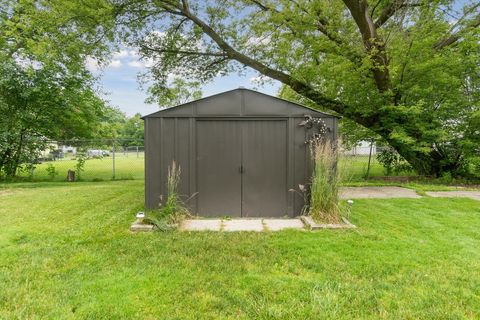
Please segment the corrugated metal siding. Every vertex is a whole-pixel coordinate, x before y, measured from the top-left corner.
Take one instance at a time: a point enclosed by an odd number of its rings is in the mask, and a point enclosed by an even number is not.
[[[305,140],[312,132],[298,125],[304,118],[304,114],[293,116],[267,116],[269,108],[278,109],[278,104],[285,104],[286,108],[282,112],[290,109],[290,105],[281,100],[275,100],[268,106],[269,99],[259,98],[254,99],[248,94],[244,96],[234,91],[226,99],[208,102],[217,106],[210,108],[210,112],[218,112],[219,104],[229,104],[237,107],[240,103],[242,112],[247,113],[256,106],[262,115],[258,117],[244,116],[217,116],[209,117],[204,113],[201,117],[186,116],[185,109],[178,110],[178,116],[170,117],[145,117],[145,145],[146,149],[145,160],[145,203],[147,208],[157,208],[162,194],[165,198],[165,189],[168,167],[174,159],[181,168],[181,179],[179,191],[186,199],[198,192],[208,191],[210,181],[204,180],[204,175],[215,174],[215,172],[198,172],[199,161],[196,157],[211,153],[222,158],[226,153],[215,149],[215,146],[208,146],[208,142],[221,143],[215,140],[235,138],[233,133],[224,122],[243,122],[248,134],[242,138],[265,140],[261,144],[273,140],[269,145],[273,148],[285,148],[278,153],[286,153],[285,162],[275,164],[277,168],[282,167],[285,172],[283,188],[285,197],[277,201],[287,208],[286,212],[290,217],[300,214],[303,207],[303,196],[297,192],[289,192],[290,188],[299,191],[299,184],[308,184],[313,169],[311,157]],[[335,140],[337,132],[336,118],[326,116],[323,120],[330,129],[329,137]],[[269,188],[267,183],[277,183],[274,178],[268,178],[269,182],[263,183],[260,177],[256,177],[253,183],[257,186],[253,190],[268,188],[272,191],[269,195],[277,194],[273,187]],[[194,214],[203,209],[198,207],[199,195],[193,197],[189,204]],[[198,136],[199,128],[202,124],[206,128],[208,140]],[[257,215],[268,211],[270,207],[258,205]],[[224,210],[220,207],[222,202],[219,197],[217,201],[219,212]],[[230,142],[237,145],[237,150],[242,148],[242,142]],[[213,210],[213,207],[200,204],[205,210]],[[214,171],[218,164],[211,168],[207,167],[203,170]],[[277,155],[267,159],[269,161],[277,161]],[[256,126],[255,121],[270,121]],[[267,197],[263,197],[270,203],[275,201]],[[213,194],[221,192],[212,188]],[[276,216],[282,216],[285,212],[279,212]],[[228,154],[238,152],[231,149]],[[223,183],[228,184],[228,180],[220,183],[220,188]],[[214,123],[222,128],[215,129]],[[271,123],[282,122],[280,126]],[[195,109],[191,103],[191,113]],[[199,139],[207,141],[199,144]],[[255,210],[251,210],[251,215],[255,215]],[[204,112],[209,107],[203,106]],[[275,153],[266,149],[269,154]],[[249,154],[244,150],[239,151]],[[319,116],[313,112],[313,116]],[[257,174],[262,173],[259,169]],[[216,206],[213,201],[211,205]]]

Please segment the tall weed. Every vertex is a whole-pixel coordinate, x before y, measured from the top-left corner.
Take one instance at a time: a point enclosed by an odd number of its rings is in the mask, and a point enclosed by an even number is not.
[[[157,226],[158,229],[163,231],[170,228],[167,226],[178,224],[191,215],[187,207],[181,198],[178,188],[180,182],[181,168],[173,161],[171,166],[168,167],[167,182],[167,192],[164,203],[162,202],[163,198],[161,198],[160,206],[159,210],[156,210],[151,213],[147,221]]]
[[[337,223],[341,222],[341,215],[339,203],[339,195],[340,173],[337,167],[338,161],[338,154],[334,145],[329,140],[323,141],[314,142],[311,146],[311,151],[314,162],[314,172],[311,185],[310,192],[309,214],[317,221],[325,223]]]

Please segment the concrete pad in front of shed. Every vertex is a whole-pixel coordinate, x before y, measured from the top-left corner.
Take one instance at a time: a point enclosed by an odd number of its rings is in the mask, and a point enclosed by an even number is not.
[[[340,190],[340,199],[360,199],[391,198],[422,198],[413,190],[409,189],[400,187],[390,186],[386,186],[382,187],[342,187]]]
[[[203,220],[197,219],[199,220],[185,220],[182,225],[181,229],[187,231],[220,231],[221,229],[222,221],[219,219],[209,219]]]
[[[233,231],[251,231],[260,232],[264,230],[264,226],[262,222],[262,219],[234,219],[232,220],[224,220],[223,222],[224,226],[223,230],[228,232]]]
[[[263,222],[266,228],[271,231],[278,231],[286,229],[302,229],[305,227],[300,219],[264,219]]]
[[[437,191],[435,192],[426,192],[427,195],[433,197],[463,197],[470,198],[476,200],[480,200],[480,191]]]

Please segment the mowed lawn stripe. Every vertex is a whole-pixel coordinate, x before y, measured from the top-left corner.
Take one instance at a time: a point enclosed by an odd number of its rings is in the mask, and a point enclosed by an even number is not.
[[[142,234],[132,234],[127,230],[143,201],[143,186],[141,181],[121,181],[115,182],[61,184],[7,189],[12,193],[0,199],[0,318],[113,319],[117,318],[148,319],[285,319],[362,318],[366,319],[431,318],[477,318],[480,314],[480,211],[477,201],[466,199],[435,199],[426,197],[421,199],[355,200],[349,220],[360,227],[356,230],[327,230],[319,232],[288,231],[257,233],[174,232]]]

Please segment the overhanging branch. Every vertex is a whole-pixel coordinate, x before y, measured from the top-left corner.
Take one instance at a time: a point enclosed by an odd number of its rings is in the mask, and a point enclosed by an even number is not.
[[[223,57],[227,57],[226,53],[220,52],[207,52],[193,51],[183,50],[167,49],[151,47],[144,44],[139,44],[140,48],[144,50],[149,51],[160,53],[168,53],[182,55],[191,55],[204,56]]]
[[[475,18],[468,23],[467,22],[466,26],[462,29],[441,40],[434,45],[434,49],[436,50],[440,50],[455,43],[471,30],[476,28],[480,26],[480,14],[478,14]]]
[[[326,97],[305,83],[281,71],[272,68],[236,50],[221,37],[213,28],[191,12],[192,11],[182,9],[182,14],[189,19],[195,24],[219,46],[221,50],[223,50],[228,58],[239,62],[244,65],[249,67],[271,78],[279,81],[291,87],[295,91],[314,101],[317,104],[341,114],[345,112],[347,106],[340,102]]]

